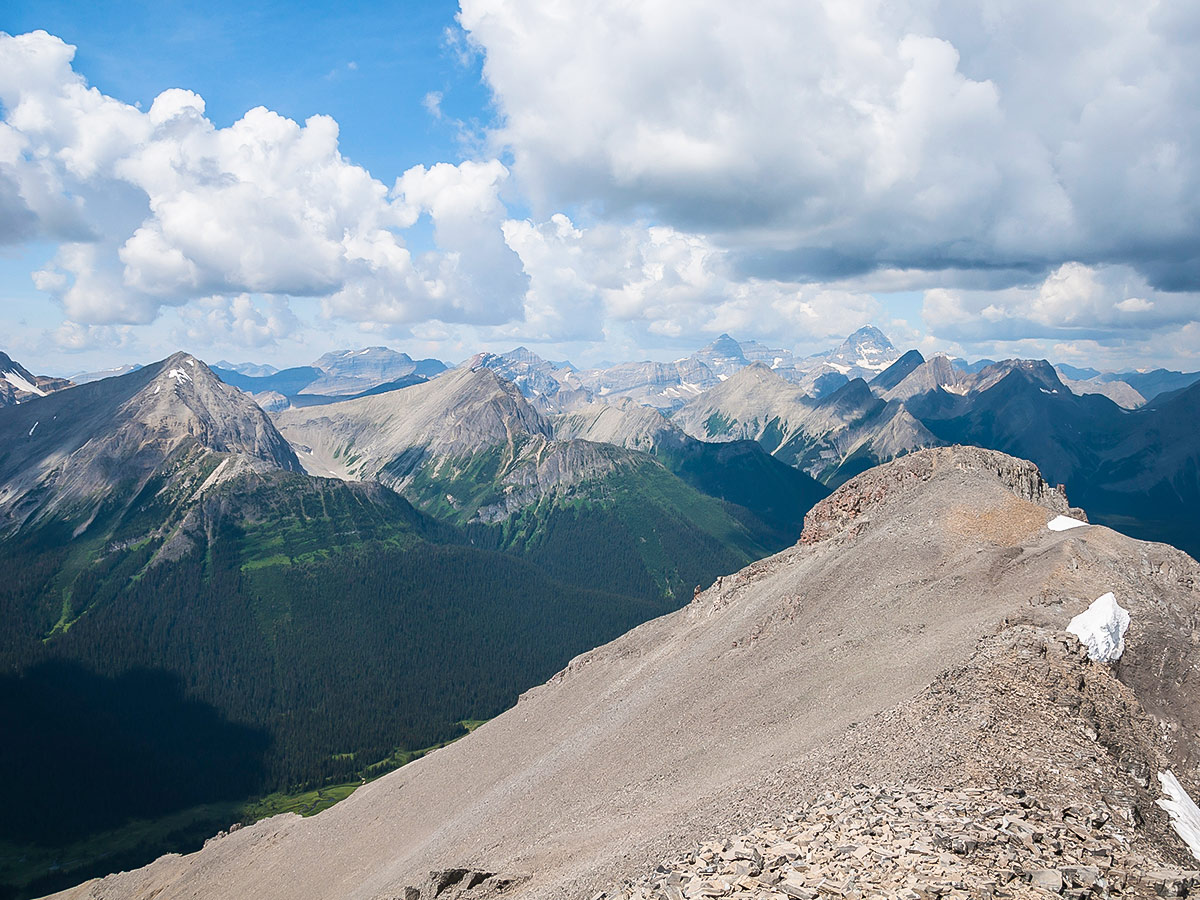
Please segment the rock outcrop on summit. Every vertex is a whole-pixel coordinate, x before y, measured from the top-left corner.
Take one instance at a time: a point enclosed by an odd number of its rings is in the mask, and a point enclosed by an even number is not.
[[[1158,805],[1157,771],[1172,770],[1195,796],[1200,705],[1192,690],[1200,628],[1200,564],[1171,547],[1139,542],[1095,524],[1057,531],[1046,526],[1060,514],[1085,519],[1031,464],[991,451],[951,446],[920,451],[854,477],[810,512],[801,543],[722,579],[687,605],[581,657],[472,735],[362,788],[343,803],[309,820],[285,814],[219,837],[199,852],[80,886],[64,898],[407,898],[782,897],[849,896],[1044,896],[1043,889],[1075,895],[1143,896],[1187,884],[1195,863]],[[1092,662],[1066,623],[1109,591],[1132,616],[1117,663]]]

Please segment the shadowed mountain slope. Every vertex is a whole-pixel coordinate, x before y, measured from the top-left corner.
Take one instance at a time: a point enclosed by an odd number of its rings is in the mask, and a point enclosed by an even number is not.
[[[942,443],[900,405],[876,398],[862,378],[856,378],[817,400],[762,365],[745,368],[674,414],[672,421],[688,434],[703,440],[755,439],[777,458],[796,467],[825,484],[837,485],[857,472],[907,452]]]
[[[799,515],[828,494],[828,489],[806,474],[774,458],[758,443],[750,440],[711,442],[697,440],[686,434],[658,411],[624,400],[615,405],[593,404],[554,419],[554,434],[560,438],[575,438],[608,443],[648,452],[679,477],[703,493],[748,509],[792,540],[799,536],[802,519]]]

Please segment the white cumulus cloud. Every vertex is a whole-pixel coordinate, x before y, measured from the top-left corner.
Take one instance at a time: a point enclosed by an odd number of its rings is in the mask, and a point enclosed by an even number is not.
[[[1130,333],[1167,329],[1176,330],[1200,318],[1200,293],[1157,291],[1137,270],[1125,265],[1089,266],[1072,262],[1061,265],[1035,285],[990,291],[931,289],[924,294],[923,318],[931,333],[952,340],[978,341],[992,339],[1048,338],[1123,339]]]
[[[176,330],[177,343],[190,346],[259,348],[275,345],[278,341],[297,335],[302,327],[286,299],[273,297],[257,300],[247,293],[231,297],[215,296],[199,300],[180,311],[181,327]]]
[[[1194,68],[1198,13],[1184,4],[1010,1],[1001,7],[920,0],[802,0],[798,3],[653,0],[632,4],[527,0],[462,0],[461,25],[485,56],[484,72],[504,119],[492,139],[513,156],[515,176],[546,210],[582,204],[612,221],[627,221],[631,213],[685,231],[699,231],[738,256],[739,270],[759,277],[827,279],[883,268],[933,271],[976,268],[1030,273],[1075,260],[1134,266],[1159,288],[1200,287],[1200,92]]]
[[[14,240],[38,235],[65,240],[52,261],[34,276],[36,286],[59,300],[69,320],[85,324],[148,323],[164,305],[177,306],[211,295],[265,294],[327,297],[338,314],[362,319],[411,322],[433,317],[453,321],[500,321],[520,309],[525,284],[519,261],[505,243],[499,226],[505,214],[497,194],[507,172],[499,162],[443,164],[407,172],[393,191],[341,155],[337,122],[326,116],[314,116],[301,124],[259,106],[225,129],[206,119],[204,99],[189,90],[171,89],[157,96],[147,113],[100,93],[71,68],[75,48],[42,31],[15,37],[0,34],[0,100],[6,113],[0,137],[0,203]],[[415,258],[399,234],[424,214],[430,215],[438,249]]]

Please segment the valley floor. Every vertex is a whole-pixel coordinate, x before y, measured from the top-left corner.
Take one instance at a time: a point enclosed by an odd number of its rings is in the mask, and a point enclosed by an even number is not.
[[[211,838],[279,814],[292,813],[308,818],[351,796],[359,787],[449,744],[452,740],[416,751],[398,750],[386,759],[365,766],[358,780],[290,793],[282,792],[240,800],[201,804],[154,818],[133,820],[60,847],[48,847],[0,839],[0,899],[34,897],[75,885],[95,876],[143,865],[166,853],[189,853],[200,849]],[[461,722],[468,734],[483,723],[481,719]]]

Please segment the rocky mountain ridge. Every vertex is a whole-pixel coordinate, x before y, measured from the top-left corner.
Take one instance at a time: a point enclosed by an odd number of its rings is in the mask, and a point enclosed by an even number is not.
[[[899,403],[876,398],[862,378],[853,380],[817,401],[796,385],[757,363],[743,370],[677,412],[671,421],[690,435],[702,440],[746,439],[759,441],[773,455],[826,483],[836,484],[856,471],[907,452],[941,443]]]
[[[300,455],[310,473],[352,480],[381,479],[399,485],[428,458],[460,457],[495,447],[511,447],[520,437],[552,438],[552,427],[526,400],[516,386],[487,369],[458,368],[432,382],[375,396],[277,413],[274,420],[284,435],[299,449]]]
[[[35,376],[6,354],[0,351],[0,408],[16,405],[73,386],[72,382],[66,379],[49,376]]]

